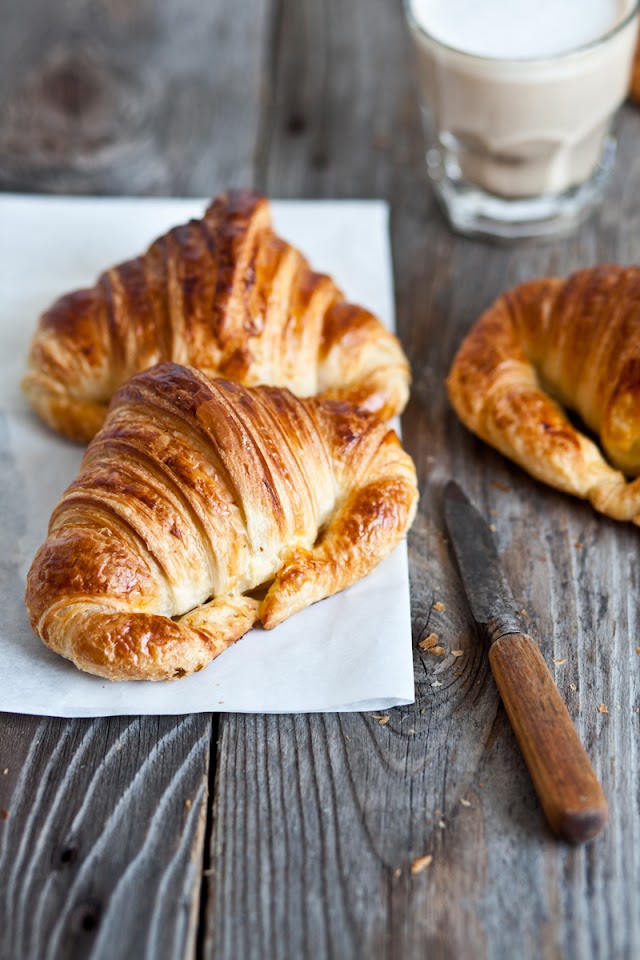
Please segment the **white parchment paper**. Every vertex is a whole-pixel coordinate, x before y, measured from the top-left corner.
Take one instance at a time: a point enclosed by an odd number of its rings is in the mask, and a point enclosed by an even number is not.
[[[25,577],[35,552],[45,538],[50,512],[78,469],[83,449],[60,438],[37,422],[19,390],[28,344],[40,313],[61,293],[92,284],[103,268],[143,251],[159,233],[204,211],[205,200],[31,197],[0,195],[0,532],[0,711],[68,717],[205,712],[289,712],[379,710],[414,700],[407,555],[404,543],[367,578],[339,595],[312,606],[271,631],[255,628],[198,675],[170,683],[132,682],[111,683],[80,672],[73,665],[49,651],[32,632],[23,603]],[[386,204],[360,201],[335,202],[291,201],[272,204],[277,231],[304,251],[315,269],[331,273],[350,299],[361,302],[393,327],[393,301]]]

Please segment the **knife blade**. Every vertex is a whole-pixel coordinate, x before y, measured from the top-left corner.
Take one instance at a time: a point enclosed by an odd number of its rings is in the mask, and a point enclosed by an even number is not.
[[[592,839],[602,831],[607,821],[607,803],[601,787],[559,692],[535,640],[523,633],[514,613],[516,606],[488,525],[454,480],[445,487],[444,508],[445,520],[472,616],[481,633],[489,643],[489,662],[509,719],[532,777],[535,788],[548,821],[555,833],[567,840],[578,843]]]

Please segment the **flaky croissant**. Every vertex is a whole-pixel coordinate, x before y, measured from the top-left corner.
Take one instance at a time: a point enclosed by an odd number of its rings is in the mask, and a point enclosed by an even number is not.
[[[467,427],[539,479],[562,490],[590,500],[596,509],[614,518],[640,522],[640,479],[628,483],[623,473],[632,476],[640,475],[640,268],[606,265],[577,272],[566,280],[551,278],[524,283],[499,298],[479,319],[462,344],[452,365],[447,384],[452,405]],[[596,445],[569,422],[561,406],[574,410],[599,439],[607,460]]]
[[[79,474],[52,514],[48,538],[34,559],[27,581],[26,602],[33,627],[46,644],[84,670],[111,679],[173,679],[199,670],[259,621],[269,629],[301,609],[348,586],[365,575],[394,548],[411,524],[417,501],[415,468],[396,437],[377,417],[341,401],[297,398],[285,388],[261,387],[251,389],[222,379],[211,380],[192,368],[164,363],[132,379],[115,396],[104,427],[87,449]]]
[[[202,219],[177,227],[155,241],[144,255],[103,272],[94,287],[65,295],[43,314],[31,346],[28,372],[22,384],[35,411],[52,427],[71,439],[89,441],[101,427],[111,395],[131,376],[164,360],[195,366],[209,376],[222,376],[248,385],[265,384],[286,386],[299,396],[324,395],[354,402],[386,419],[403,409],[408,396],[409,367],[398,340],[367,310],[348,303],[330,278],[312,271],[302,254],[272,231],[268,201],[249,191],[232,191],[215,198]]]

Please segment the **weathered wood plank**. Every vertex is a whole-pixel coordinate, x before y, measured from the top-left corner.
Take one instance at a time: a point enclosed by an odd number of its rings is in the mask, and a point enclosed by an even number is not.
[[[144,3],[133,0],[76,0],[61,6],[28,0],[5,4],[0,35],[0,189],[81,193],[166,194],[212,194],[230,184],[252,183],[261,106],[263,57],[268,37],[268,0],[242,0],[231,8],[222,2]],[[5,958],[174,958],[195,955],[208,789],[209,755],[216,728],[209,717],[58,721],[0,715],[0,808],[8,813],[0,822],[0,957]]]
[[[266,49],[269,0],[240,0],[231,7],[223,2],[144,3],[137,0],[75,0],[63,8],[37,0],[10,0],[0,33],[0,189],[72,193],[212,195],[228,186],[252,183],[261,107],[263,60]]]
[[[210,722],[207,716],[176,718],[118,718],[75,722],[4,715],[0,743],[0,806],[4,815],[0,828],[0,899],[3,921],[0,927],[0,956],[8,958],[125,957],[175,958],[194,954],[202,863],[202,846],[208,796]]]
[[[636,587],[637,531],[600,518],[588,507],[542,487],[464,431],[449,408],[442,383],[455,349],[474,318],[500,291],[529,276],[561,273],[601,260],[639,261],[640,114],[627,109],[621,126],[622,148],[615,181],[601,213],[568,241],[502,248],[452,237],[436,210],[421,168],[422,149],[400,5],[376,0],[319,4],[284,0],[281,15],[261,184],[273,195],[382,196],[391,201],[399,328],[412,361],[416,384],[404,424],[405,443],[416,458],[422,489],[421,509],[410,542],[415,641],[427,630],[437,632],[447,650],[464,649],[463,658],[435,657],[416,649],[416,706],[393,710],[384,727],[366,715],[222,718],[211,852],[213,870],[205,951],[208,957],[509,957],[627,958],[640,951],[640,799],[637,792],[640,689]],[[546,660],[567,658],[552,670],[609,798],[612,822],[604,836],[589,847],[573,849],[552,839],[478,645],[443,533],[441,487],[454,475],[493,521],[526,628],[539,638]],[[410,863],[426,853],[434,860],[414,876]],[[603,701],[610,707],[606,716],[595,709]]]
[[[264,162],[260,186],[272,196],[366,197],[390,195],[390,180],[399,181],[405,166],[413,165],[415,184],[419,161],[417,116],[412,83],[406,68],[407,47],[399,8],[387,0],[371,0],[366,4],[329,0],[323,4],[281,2],[276,41],[270,119],[264,126],[270,135],[260,155]],[[431,204],[431,199],[423,190],[418,209]]]

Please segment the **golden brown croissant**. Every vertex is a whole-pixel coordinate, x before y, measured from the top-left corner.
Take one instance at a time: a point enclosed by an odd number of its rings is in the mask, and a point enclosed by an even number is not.
[[[640,479],[629,483],[621,471],[634,477],[640,474],[640,268],[607,265],[577,272],[566,280],[551,278],[524,283],[499,298],[477,321],[455,357],[447,382],[452,405],[467,427],[540,480],[590,501],[600,511],[612,517],[640,522]],[[592,432],[598,435],[609,464],[595,444],[569,422],[560,405],[573,409]]]
[[[171,679],[199,670],[259,621],[269,629],[301,609],[348,586],[365,575],[396,546],[412,521],[417,499],[415,468],[396,437],[376,416],[339,400],[299,399],[284,388],[260,387],[251,389],[222,379],[211,380],[192,368],[164,363],[132,379],[116,394],[104,427],[86,451],[80,473],[52,514],[48,538],[34,559],[27,581],[26,603],[33,627],[46,644],[82,669],[112,679]],[[255,592],[259,586],[267,593],[260,599]]]
[[[640,104],[640,38],[637,44],[632,66],[632,70],[630,83],[629,94],[632,99]]]
[[[386,419],[403,409],[408,396],[409,367],[398,340],[369,311],[348,303],[329,277],[312,272],[302,253],[272,232],[268,202],[250,191],[232,191],[215,199],[202,218],[176,228],[154,242],[144,255],[104,272],[93,287],[63,296],[42,316],[30,350],[29,370],[22,384],[34,409],[49,425],[71,439],[88,441],[102,425],[110,397],[129,377],[159,362],[168,361],[193,365],[209,376],[222,376],[252,386],[260,383],[286,386],[301,397],[320,393],[356,403]]]

